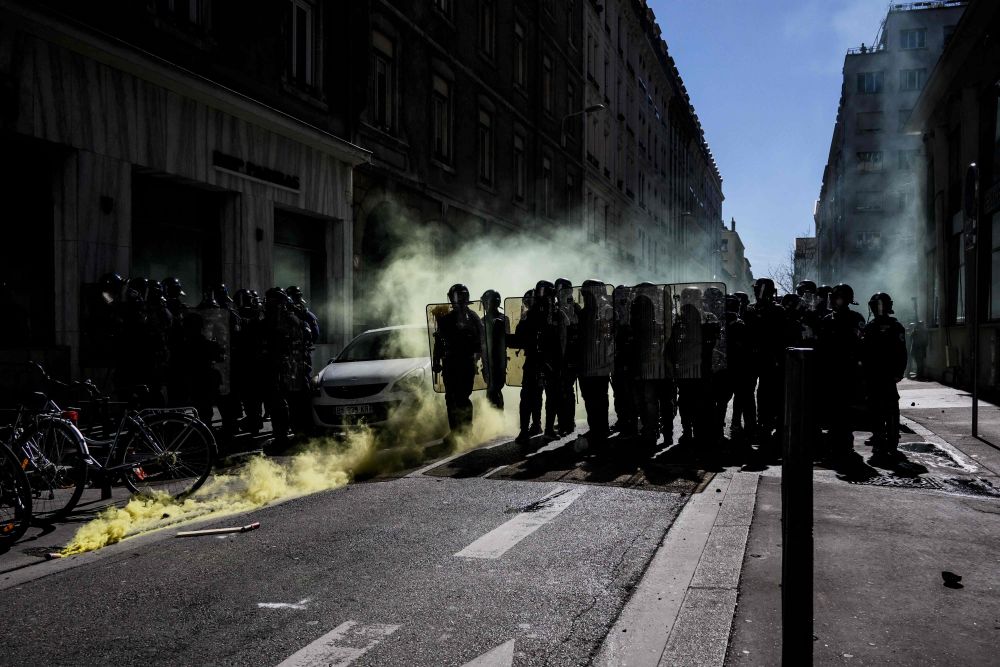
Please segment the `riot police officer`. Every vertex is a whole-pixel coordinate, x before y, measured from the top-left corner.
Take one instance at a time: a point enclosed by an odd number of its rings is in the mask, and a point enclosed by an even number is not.
[[[730,439],[742,445],[751,445],[757,429],[756,391],[757,377],[755,362],[756,358],[753,333],[747,319],[753,315],[749,311],[749,298],[746,293],[739,291],[732,294],[733,303],[729,303],[727,297],[727,321],[738,320],[737,330],[733,331],[730,341],[731,350],[728,355],[733,383],[733,413],[730,428]]]
[[[312,424],[311,413],[311,398],[312,356],[320,337],[319,319],[309,308],[301,288],[293,285],[286,288],[286,292],[291,300],[293,312],[302,323],[305,333],[301,347],[296,390],[291,397],[291,413],[297,430],[302,431],[310,429]]]
[[[295,352],[303,335],[303,328],[299,319],[293,312],[291,300],[281,287],[273,287],[265,292],[262,346],[264,379],[262,389],[263,399],[271,418],[273,441],[268,450],[279,451],[288,444],[290,421],[288,396],[296,387],[298,357]]]
[[[495,407],[502,410],[504,406],[502,390],[505,382],[507,360],[506,339],[510,329],[509,318],[500,310],[501,296],[496,290],[489,289],[484,292],[481,298],[481,302],[484,309],[484,316],[483,321],[487,354],[483,361],[488,373],[489,381],[487,388],[487,399]]]
[[[554,378],[558,356],[553,348],[559,344],[558,337],[552,335],[557,329],[553,318],[554,302],[554,285],[545,279],[537,282],[534,290],[524,297],[529,306],[507,342],[508,347],[522,350],[525,358],[519,408],[520,430],[515,442],[524,443],[542,431],[539,424],[544,392],[545,400],[545,436],[555,438],[554,424],[558,407],[558,384]]]
[[[573,301],[571,280],[560,278],[554,282],[554,297],[558,303],[558,308],[553,312],[558,321],[561,339],[560,343],[561,351],[557,372],[559,407],[557,411],[557,423],[556,434],[562,437],[576,430],[575,419],[576,402],[575,385],[579,369],[580,357],[578,323],[580,305]]]
[[[632,438],[638,434],[638,402],[635,389],[635,380],[639,362],[636,346],[636,340],[630,320],[631,287],[619,284],[613,292],[615,354],[611,379],[611,384],[614,396],[614,405],[617,421],[611,430],[618,433],[625,438]]]
[[[892,315],[894,306],[888,293],[879,292],[872,295],[868,303],[872,318],[863,329],[862,344],[863,355],[862,360],[870,408],[875,422],[873,437],[873,454],[869,461],[872,465],[891,465],[899,460],[898,444],[899,440],[899,396],[896,385],[903,377],[907,364],[907,354],[904,328]]]
[[[746,321],[754,349],[754,372],[758,380],[757,395],[758,451],[762,461],[772,460],[778,457],[778,445],[783,417],[783,406],[784,384],[783,379],[786,320],[785,313],[775,302],[775,286],[770,278],[758,278],[754,283],[755,303],[747,309]]]
[[[609,436],[609,388],[611,368],[614,352],[613,314],[605,283],[598,280],[588,279],[583,282],[580,292],[582,304],[579,310],[578,325],[579,384],[586,411],[589,430],[587,436],[588,443],[600,446]]]
[[[453,309],[438,319],[434,340],[432,372],[442,374],[445,387],[445,398],[450,429],[449,438],[453,438],[455,434],[471,427],[473,420],[473,407],[470,399],[474,385],[477,360],[483,356],[484,334],[482,320],[469,308],[470,296],[468,288],[461,284],[455,284],[448,290],[448,297]]]
[[[232,347],[232,380],[234,401],[239,401],[246,418],[241,429],[254,436],[261,430],[262,421],[263,388],[262,384],[263,348],[263,309],[259,301],[249,289],[239,289],[235,295],[235,305],[240,321],[240,326],[233,336]]]
[[[180,280],[174,277],[167,277],[161,283],[165,295],[167,307],[171,313],[175,321],[179,323],[185,313],[190,307],[182,300],[186,295]]]
[[[821,385],[827,392],[822,398],[827,408],[821,426],[826,426],[829,434],[828,461],[835,466],[851,465],[860,461],[853,451],[853,408],[860,396],[862,380],[861,373],[862,337],[866,319],[860,314],[850,309],[850,305],[855,305],[853,288],[845,282],[835,286],[830,293],[832,310],[822,321],[817,348],[819,352],[823,379]]]
[[[697,286],[688,286],[681,289],[677,311],[674,317],[669,345],[677,390],[677,402],[682,424],[682,434],[678,444],[686,446],[696,443],[704,445],[713,444],[712,407],[709,382],[711,349],[715,341],[707,327],[703,310],[703,291]]]

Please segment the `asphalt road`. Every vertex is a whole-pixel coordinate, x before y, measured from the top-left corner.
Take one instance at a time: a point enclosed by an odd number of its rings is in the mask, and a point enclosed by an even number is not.
[[[463,665],[487,653],[500,664],[551,665],[587,664],[594,656],[687,497],[676,486],[635,485],[626,474],[600,475],[600,464],[583,465],[581,454],[561,459],[567,474],[546,472],[515,479],[494,474],[489,477],[416,475],[354,484],[197,527],[221,526],[260,521],[261,529],[238,535],[175,539],[171,530],[117,544],[100,552],[25,568],[0,581],[7,620],[2,663],[61,665],[98,664],[141,665],[213,664],[276,665],[294,655],[295,664],[418,665]],[[605,480],[604,484],[586,483],[588,475]]]

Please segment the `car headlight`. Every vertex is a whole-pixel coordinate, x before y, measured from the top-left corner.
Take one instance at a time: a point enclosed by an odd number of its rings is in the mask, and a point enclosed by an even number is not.
[[[322,371],[321,371],[312,377],[310,381],[310,385],[312,392],[313,396],[320,396],[321,394]]]
[[[416,393],[425,390],[425,372],[423,368],[419,368],[411,371],[395,382],[394,388],[396,390]]]

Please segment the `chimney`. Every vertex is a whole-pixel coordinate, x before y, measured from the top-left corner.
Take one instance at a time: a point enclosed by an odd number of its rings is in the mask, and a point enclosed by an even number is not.
[[[730,230],[731,232],[735,232],[736,230],[736,226],[735,217],[732,217],[731,220]]]

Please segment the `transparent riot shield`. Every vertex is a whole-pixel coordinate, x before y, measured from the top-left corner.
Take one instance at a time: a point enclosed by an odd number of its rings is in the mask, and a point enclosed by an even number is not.
[[[725,301],[726,287],[724,283],[681,283],[668,286],[671,294],[673,329],[669,346],[670,354],[674,367],[674,377],[681,380],[706,378],[727,368],[727,340],[725,322]]]
[[[473,386],[474,391],[487,389],[487,381],[488,369],[484,367],[484,359],[486,352],[485,330],[482,321],[484,311],[480,301],[475,301],[469,304],[468,308],[475,317],[470,323],[460,325],[460,328],[464,326],[473,326],[477,329],[474,334],[478,341],[478,349],[475,353],[475,359],[476,369]],[[428,328],[428,338],[430,355],[433,360],[434,355],[436,336],[439,329],[454,310],[450,303],[443,304],[430,304],[426,306],[426,317]],[[445,387],[442,373],[433,373],[433,387],[435,392],[444,393]]]
[[[671,378],[671,371],[665,350],[667,342],[670,338],[672,322],[668,315],[668,290],[666,285],[643,284],[635,287],[618,286],[612,293],[612,300],[616,334],[616,345],[612,362],[619,361],[616,365],[636,379],[647,380]]]
[[[810,347],[814,346],[818,337],[819,321],[825,313],[820,310],[820,298],[816,293],[810,292],[806,292],[801,295],[797,316],[801,326],[801,338],[804,345]]]
[[[526,298],[518,297],[512,297],[504,300],[504,308],[509,324],[509,334],[506,341],[507,346],[506,385],[520,387],[523,383],[525,356],[525,348],[534,341],[523,340],[524,334],[524,326],[519,331],[519,326],[525,321],[531,301],[530,297]]]
[[[613,286],[604,284],[564,289],[558,294],[558,305],[567,323],[566,352],[579,377],[608,377],[612,372],[615,352]]]
[[[222,396],[230,393],[231,385],[231,319],[230,312],[223,308],[197,308],[189,310],[189,315],[193,314],[201,318],[201,328],[202,336],[213,345],[213,368],[219,382],[219,391]]]

